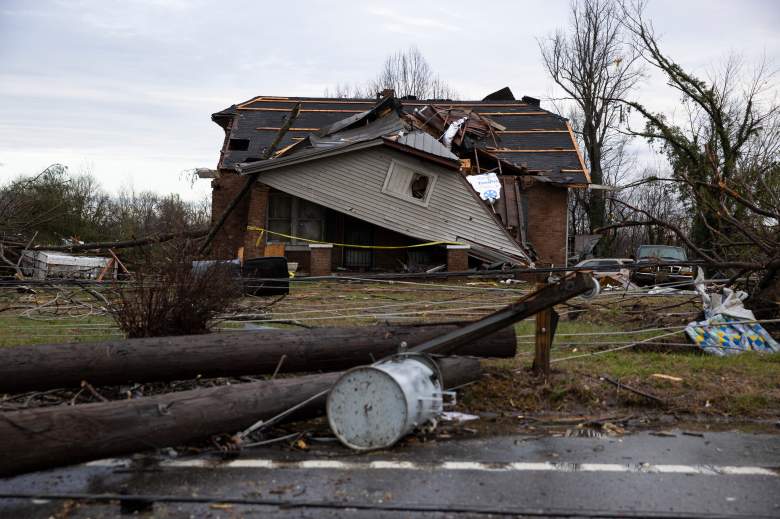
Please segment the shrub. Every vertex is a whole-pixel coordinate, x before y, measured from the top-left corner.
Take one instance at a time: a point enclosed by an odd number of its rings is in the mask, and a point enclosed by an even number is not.
[[[228,309],[231,303],[241,295],[240,280],[229,264],[220,262],[194,272],[192,262],[196,257],[192,244],[175,244],[166,248],[167,254],[146,254],[144,260],[139,263],[132,279],[117,287],[116,294],[109,306],[109,312],[119,327],[129,338],[200,334],[209,332],[216,316]]]

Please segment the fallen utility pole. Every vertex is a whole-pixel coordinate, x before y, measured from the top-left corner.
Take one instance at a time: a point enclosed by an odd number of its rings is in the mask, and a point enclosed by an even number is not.
[[[372,362],[397,352],[404,341],[410,347],[440,335],[459,330],[456,324],[445,325],[352,327],[346,328],[284,329],[106,341],[93,343],[74,343],[0,348],[0,393],[13,393],[62,387],[78,387],[83,379],[94,386],[188,379],[198,376],[211,377],[253,375],[287,372],[337,371]],[[481,335],[457,350],[458,355],[510,358],[516,355],[516,337],[514,329],[510,326],[489,335]]]
[[[267,420],[305,400],[322,393],[294,414],[291,419],[307,418],[324,412],[326,393],[343,372],[191,390],[135,399],[69,406],[48,407],[10,412],[0,414],[0,476],[10,476],[32,471],[181,444],[193,440],[244,429],[259,420]],[[481,373],[478,359],[460,358],[437,359],[446,388],[453,388],[478,379]]]
[[[453,352],[477,338],[518,322],[543,310],[554,306],[583,293],[594,290],[594,284],[591,275],[585,272],[579,272],[567,276],[555,283],[549,284],[496,312],[465,326],[424,342],[410,350],[418,353],[435,354],[448,354]]]
[[[258,173],[248,174],[244,184],[240,190],[231,201],[213,225],[199,251],[202,254],[207,251],[214,238],[224,224],[228,217],[243,198],[249,191],[259,175]],[[279,128],[274,140],[265,151],[260,160],[266,160],[270,158],[274,152],[284,136],[297,118],[300,112],[301,104],[297,103],[293,108],[283,126]]]

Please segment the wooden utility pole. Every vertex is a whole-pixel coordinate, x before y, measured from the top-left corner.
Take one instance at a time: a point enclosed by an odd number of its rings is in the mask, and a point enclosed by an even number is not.
[[[544,375],[545,379],[549,379],[550,369],[550,354],[552,339],[552,308],[547,308],[536,314],[535,349],[535,353],[533,365],[533,371],[538,375]]]
[[[74,343],[0,348],[0,393],[16,393],[62,387],[78,387],[83,379],[94,386],[188,379],[196,377],[222,377],[292,372],[337,371],[372,362],[397,352],[404,341],[410,348],[425,341],[459,329],[456,324],[414,326],[404,325],[339,328],[283,329],[105,341],[93,343]],[[516,336],[513,326],[508,326],[490,334],[483,334],[454,351],[458,354],[480,357],[513,358],[516,353]]]

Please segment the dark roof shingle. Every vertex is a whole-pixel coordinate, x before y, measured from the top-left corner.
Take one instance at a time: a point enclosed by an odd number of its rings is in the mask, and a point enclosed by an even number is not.
[[[543,109],[532,103],[505,100],[493,101],[410,100],[401,100],[404,110],[409,112],[430,104],[440,107],[455,107],[473,110],[504,126],[505,130],[496,132],[497,142],[487,143],[488,149],[504,160],[542,174],[549,182],[567,185],[589,184],[588,174],[584,169],[566,119]],[[378,102],[374,99],[334,99],[294,97],[288,98],[260,96],[213,114],[211,119],[226,128],[232,118],[230,139],[249,139],[248,150],[224,150],[219,168],[231,169],[241,162],[247,162],[262,156],[264,150],[271,142],[296,103],[301,103],[301,111],[293,126],[280,143],[279,149],[289,145],[328,125],[373,108]]]

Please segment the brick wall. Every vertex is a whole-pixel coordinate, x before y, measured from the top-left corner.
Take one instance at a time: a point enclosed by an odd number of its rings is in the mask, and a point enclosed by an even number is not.
[[[257,227],[267,229],[268,204],[269,196],[269,187],[256,181],[248,196],[249,199],[247,213],[247,226]],[[244,241],[244,257],[248,259],[264,256],[267,235],[264,234],[258,244],[259,233],[255,231],[246,231]]]
[[[310,263],[309,272],[311,276],[329,276],[332,272],[331,262],[332,256],[332,245],[328,244],[310,244]]]
[[[537,182],[525,190],[528,196],[528,229],[527,238],[531,243],[539,256],[538,263],[560,266],[565,265],[566,258],[567,210],[567,189]]]
[[[454,272],[460,272],[468,270],[468,261],[469,245],[447,245],[447,271]]]
[[[246,227],[249,197],[244,197],[228,218],[212,243],[210,256],[214,259],[231,259],[237,256],[238,249],[244,245],[244,231]],[[212,181],[212,223],[218,219],[245,182],[245,178],[238,175],[234,172],[229,170],[220,170],[220,177]]]

